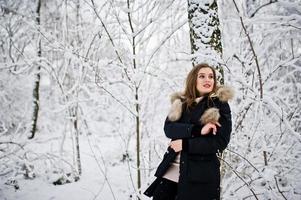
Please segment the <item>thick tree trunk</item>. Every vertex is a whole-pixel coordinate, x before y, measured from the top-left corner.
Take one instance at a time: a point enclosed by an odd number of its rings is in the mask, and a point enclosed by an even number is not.
[[[218,8],[216,0],[188,0],[188,15],[190,31],[191,51],[194,56],[192,62],[193,62],[193,66],[199,63],[207,63],[215,67],[219,73],[218,78],[221,84],[225,83],[224,82],[223,77],[223,70],[220,64],[222,53],[221,33],[219,26],[220,24],[218,16]]]
[[[203,63],[204,62],[216,68],[218,72],[218,79],[220,84],[224,84],[224,74],[223,69],[220,64],[221,59],[222,55],[222,51],[221,32],[219,28],[220,24],[218,16],[218,6],[216,0],[188,0],[188,16],[190,31],[191,51],[194,56],[192,62],[193,62],[193,66],[199,63]],[[221,162],[221,179],[225,172],[225,166],[223,162]],[[220,155],[224,160],[225,154]]]
[[[33,110],[32,123],[31,136],[29,136],[29,140],[30,139],[34,138],[37,128],[37,124],[39,112],[39,96],[40,78],[40,72],[41,68],[40,65],[38,65],[35,77],[35,82],[33,92],[33,100],[34,106]],[[38,28],[39,30],[40,28],[40,16],[41,4],[41,0],[38,0],[38,3],[36,13],[36,21]],[[41,45],[41,39],[39,38],[38,50],[37,53],[38,57],[41,57],[41,50],[42,52]]]

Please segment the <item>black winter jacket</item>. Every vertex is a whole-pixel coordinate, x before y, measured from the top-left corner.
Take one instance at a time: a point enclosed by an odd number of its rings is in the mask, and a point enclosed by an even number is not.
[[[225,101],[221,101],[219,96],[210,98],[207,96],[200,101],[190,110],[186,109],[186,103],[181,103],[180,115],[177,117],[172,117],[169,115],[165,121],[164,128],[165,135],[172,140],[178,139],[182,139],[182,148],[180,162],[180,175],[178,185],[178,191],[177,200],[206,200],[219,199],[220,187],[220,172],[219,168],[220,164],[218,159],[216,153],[221,152],[226,148],[230,140],[230,136],[232,128],[230,105]],[[204,136],[200,134],[201,128],[205,125],[201,123],[200,118],[205,115],[205,111],[210,110],[217,107],[219,115],[217,121],[220,123],[221,127],[217,127],[217,131],[216,135],[210,134]],[[169,147],[167,152],[166,152],[162,161],[157,168],[155,175],[157,178],[149,187],[144,194],[148,196],[152,196],[154,190],[167,170],[171,163],[175,158],[177,154]]]

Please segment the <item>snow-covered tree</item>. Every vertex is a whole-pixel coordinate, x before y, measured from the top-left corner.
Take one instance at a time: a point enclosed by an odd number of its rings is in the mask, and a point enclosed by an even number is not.
[[[218,5],[216,0],[188,0],[188,15],[190,30],[190,36],[192,57],[193,65],[204,62],[216,67],[218,72],[219,72],[218,77],[219,81],[223,84],[223,70],[220,64],[221,63],[222,49],[221,35],[220,26],[220,22],[218,14]]]
[[[228,151],[229,156],[225,161],[229,167],[223,182],[225,199],[300,199],[300,155],[301,151],[300,142],[300,120],[298,99],[300,95],[300,38],[297,37],[300,33],[300,3],[296,1],[247,1],[229,0],[220,2],[221,13],[223,28],[222,35],[224,47],[224,63],[227,67],[225,79],[234,85],[236,90],[236,98],[232,105],[234,120],[232,139]]]
[[[30,139],[34,138],[35,134],[36,133],[38,124],[39,108],[40,84],[40,79],[41,74],[40,73],[41,67],[38,62],[37,64],[36,75],[36,80],[33,81],[35,81],[33,91],[33,107],[32,126]],[[38,27],[38,31],[39,31],[41,23],[41,9],[42,5],[41,0],[39,0],[37,1],[36,10],[36,26]],[[42,48],[41,39],[42,38],[38,37],[38,41],[37,54],[38,57],[41,57],[42,53]]]
[[[154,179],[153,174],[167,147],[167,141],[163,132],[163,123],[169,108],[168,93],[183,89],[184,79],[191,66],[192,59],[196,62],[215,62],[224,68],[226,84],[233,85],[236,91],[236,98],[231,104],[234,125],[232,138],[223,163],[228,167],[223,178],[223,199],[299,199],[300,195],[300,102],[300,5],[297,0],[266,1],[262,0],[228,0],[208,1],[189,1],[189,10],[186,1],[178,0],[156,1],[64,0],[42,1],[41,24],[37,25],[37,0],[15,1],[0,1],[0,159],[0,199],[52,198],[62,195],[62,190],[75,198],[108,199],[145,199],[141,192]],[[34,98],[32,94],[37,66],[41,67],[40,91],[38,127],[35,137],[30,141]],[[200,47],[191,53],[191,44]],[[56,187],[51,184],[75,183]],[[43,52],[38,56],[39,41]],[[190,44],[190,30],[193,36]],[[31,194],[35,187],[40,188]],[[29,185],[26,179],[32,179]]]
[[[20,32],[30,33],[33,40],[26,39],[31,48],[27,50],[31,58],[20,57],[25,64],[16,66],[16,69],[26,69],[30,72],[37,71],[31,66],[40,66],[41,79],[40,84],[40,108],[38,132],[33,140],[26,140],[26,149],[27,161],[33,166],[36,174],[47,176],[50,183],[61,184],[77,181],[80,173],[87,170],[87,164],[82,162],[88,148],[92,154],[97,167],[96,173],[100,173],[105,185],[104,192],[108,198],[116,199],[118,195],[140,196],[141,190],[152,179],[151,174],[167,147],[162,130],[162,123],[166,113],[161,111],[168,108],[160,100],[168,101],[166,94],[180,87],[185,69],[189,61],[188,56],[189,41],[187,29],[187,17],[186,2],[173,0],[161,2],[111,1],[79,1],[51,1],[43,2],[42,22],[39,27],[36,23],[36,16],[29,13],[36,10],[36,2],[27,5],[27,10],[21,14],[19,10],[13,10],[11,17],[27,19],[26,23],[21,24]],[[123,168],[122,175],[126,181],[121,182],[126,194],[117,194],[117,188],[111,184],[117,177],[109,178],[115,169]],[[22,73],[29,80],[25,83],[14,77],[15,82],[23,85],[23,90],[30,94],[33,88],[34,76]],[[108,142],[102,138],[111,138],[115,141],[111,145],[114,152],[108,155],[99,153]],[[10,69],[9,61],[3,60],[3,75],[7,80],[6,69]],[[41,41],[43,52],[40,57],[36,54],[39,41]],[[11,109],[5,113],[11,112],[20,118],[20,112],[16,109]],[[23,99],[16,99],[16,95],[12,95],[13,99],[24,105]],[[15,44],[22,44],[22,38],[15,38]],[[30,113],[24,121],[30,126]],[[22,177],[9,174],[4,177],[13,176],[16,180]],[[9,94],[8,86],[2,86],[6,89],[4,96]],[[31,135],[28,128],[21,134]],[[8,145],[15,145],[12,140],[8,140]],[[12,134],[11,130],[5,130],[8,135]],[[11,54],[11,56],[19,55],[17,51]],[[32,96],[25,98],[32,102]],[[10,20],[4,17],[3,22]],[[8,51],[3,55],[10,55]],[[25,87],[31,86],[29,90]],[[19,140],[21,144],[24,140]],[[2,127],[7,128],[6,124]]]

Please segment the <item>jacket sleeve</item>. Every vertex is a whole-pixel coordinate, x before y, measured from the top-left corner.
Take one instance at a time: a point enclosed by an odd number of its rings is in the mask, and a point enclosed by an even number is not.
[[[165,121],[164,128],[165,135],[169,138],[174,140],[175,139],[181,139],[194,137],[194,135],[199,135],[200,132],[202,127],[200,125],[196,125],[191,123],[183,123],[175,121],[175,122],[169,120],[168,117],[167,117]]]
[[[217,132],[214,136],[211,132],[207,135],[197,137],[193,138],[188,138],[183,140],[183,151],[187,151],[190,154],[212,154],[223,151],[227,146],[230,140],[230,136],[232,129],[231,111],[228,103],[224,103],[220,102],[218,106],[220,114],[219,124],[220,122],[221,126],[222,127],[217,127]]]

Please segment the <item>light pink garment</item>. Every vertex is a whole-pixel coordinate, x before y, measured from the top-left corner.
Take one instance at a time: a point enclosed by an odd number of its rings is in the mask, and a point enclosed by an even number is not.
[[[180,157],[180,152],[176,157],[174,161],[168,169],[164,176],[162,177],[172,181],[177,182],[178,182],[179,178],[179,173]]]

